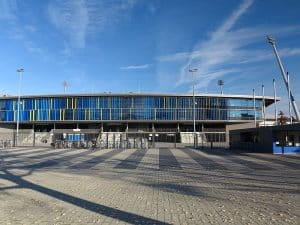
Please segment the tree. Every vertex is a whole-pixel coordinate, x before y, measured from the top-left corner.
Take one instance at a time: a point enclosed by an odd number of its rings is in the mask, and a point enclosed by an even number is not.
[[[284,115],[283,111],[280,111],[278,115],[279,115],[278,122],[278,124],[282,125],[287,124],[288,120],[289,120],[287,116]]]

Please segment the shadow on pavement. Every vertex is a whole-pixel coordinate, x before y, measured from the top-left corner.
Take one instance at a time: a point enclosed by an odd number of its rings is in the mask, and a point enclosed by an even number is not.
[[[132,213],[113,208],[96,203],[86,200],[61,192],[39,185],[23,179],[24,176],[28,176],[32,171],[29,172],[25,175],[18,176],[11,173],[5,169],[1,171],[5,174],[0,174],[0,178],[10,181],[16,184],[17,186],[8,187],[6,188],[2,188],[2,190],[18,188],[23,188],[30,189],[49,196],[57,199],[74,205],[93,212],[112,218],[125,222],[132,224],[139,224],[137,225],[143,224],[148,225],[152,224],[163,225],[169,225],[169,223],[162,222],[151,218],[149,218]]]

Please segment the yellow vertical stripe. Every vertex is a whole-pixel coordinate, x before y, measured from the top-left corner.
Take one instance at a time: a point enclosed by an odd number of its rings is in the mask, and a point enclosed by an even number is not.
[[[48,111],[48,120],[50,120],[50,108]]]

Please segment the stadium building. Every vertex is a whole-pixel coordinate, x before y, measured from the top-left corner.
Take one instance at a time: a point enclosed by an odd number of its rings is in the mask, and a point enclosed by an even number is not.
[[[123,94],[104,93],[100,94],[71,94],[51,95],[21,96],[19,108],[19,120],[18,117],[18,97],[14,96],[6,96],[0,97],[0,128],[5,129],[16,130],[18,120],[20,132],[48,133],[58,137],[64,135],[58,139],[66,139],[66,135],[70,139],[73,133],[80,137],[91,134],[98,136],[105,133],[149,133],[148,141],[155,136],[159,139],[158,133],[182,134],[176,137],[176,142],[188,142],[183,134],[193,132],[194,118],[195,113],[196,132],[225,132],[227,125],[248,122],[256,120],[258,122],[262,120],[262,110],[264,101],[266,107],[274,102],[274,97],[267,97],[247,95],[203,94],[196,94],[194,100],[192,94],[156,94],[134,93]],[[110,137],[106,136],[106,140],[111,139]],[[46,143],[52,142],[50,139]],[[192,106],[195,101],[195,107]]]

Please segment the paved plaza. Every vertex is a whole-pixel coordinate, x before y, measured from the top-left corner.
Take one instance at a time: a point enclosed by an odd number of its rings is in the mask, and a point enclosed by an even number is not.
[[[94,151],[82,149],[21,148],[0,150],[1,165],[0,178],[0,224],[29,224],[147,224],[238,224],[299,224],[300,197],[299,199],[300,156],[290,155],[275,155],[231,152],[227,150],[200,150],[167,148],[143,150],[98,150]]]

